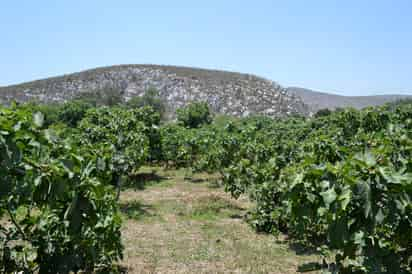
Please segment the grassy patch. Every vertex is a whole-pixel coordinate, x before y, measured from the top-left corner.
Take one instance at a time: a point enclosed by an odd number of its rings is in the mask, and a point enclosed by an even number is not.
[[[193,218],[199,220],[215,220],[220,217],[229,217],[233,215],[239,214],[243,209],[236,205],[231,201],[216,195],[209,195],[202,197],[195,201],[191,210],[190,215]]]
[[[210,179],[212,180],[208,180],[207,185],[208,188],[213,189],[217,189],[222,187],[222,185],[220,181],[218,180],[220,179]]]
[[[319,260],[318,256],[311,254],[299,254],[286,242],[282,242],[271,235],[258,234],[241,218],[252,205],[244,196],[235,201],[217,185],[212,185],[218,180],[218,176],[204,173],[194,173],[188,179],[186,170],[164,170],[157,168],[152,172],[151,168],[142,168],[141,173],[153,173],[165,179],[152,182],[146,180],[144,192],[137,189],[127,189],[121,193],[121,208],[126,219],[122,231],[122,235],[125,246],[125,257],[121,265],[127,268],[128,273],[277,273],[285,274],[296,273],[300,266],[312,267]]]
[[[165,200],[155,203],[155,208],[160,212],[165,215],[174,215],[177,217],[186,216],[188,211],[188,206],[183,203],[177,200]]]
[[[211,194],[211,195],[196,197],[190,197],[181,200],[177,199],[170,199],[157,202],[153,205],[157,210],[163,214],[173,215],[179,218],[184,218],[185,220],[204,221],[214,221],[220,218],[226,218],[237,217],[243,213],[244,209],[240,207],[230,200],[216,195]]]

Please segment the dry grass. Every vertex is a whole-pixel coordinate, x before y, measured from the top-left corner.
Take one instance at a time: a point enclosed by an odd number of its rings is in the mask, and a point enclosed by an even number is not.
[[[155,174],[159,174],[162,179],[147,184],[143,190],[135,189],[125,189],[121,196],[121,201],[125,219],[122,233],[125,246],[125,257],[121,264],[129,273],[280,273],[296,273],[298,266],[307,263],[320,259],[313,255],[298,255],[285,244],[270,235],[258,234],[247,225],[242,218],[246,211],[251,205],[245,197],[235,201],[214,183],[216,178],[205,174],[197,175],[192,179],[185,178],[186,171],[166,171],[158,170]]]

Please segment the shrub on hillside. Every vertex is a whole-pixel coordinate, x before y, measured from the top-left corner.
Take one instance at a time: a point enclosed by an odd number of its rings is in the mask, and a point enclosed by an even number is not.
[[[127,106],[131,108],[139,108],[149,106],[153,108],[154,110],[160,114],[160,117],[163,117],[165,112],[165,105],[163,101],[159,96],[159,92],[156,88],[152,87],[145,92],[143,96],[138,96],[134,97],[127,102]]]
[[[92,91],[87,91],[83,92],[74,98],[76,100],[81,100],[90,104],[94,106],[116,106],[122,104],[124,101],[123,97],[123,93],[120,89],[115,87],[108,86],[106,87]]]

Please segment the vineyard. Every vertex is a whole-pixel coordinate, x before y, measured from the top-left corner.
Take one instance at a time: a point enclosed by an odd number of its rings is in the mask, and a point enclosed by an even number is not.
[[[0,273],[27,273],[112,272],[121,271],[115,267],[123,259],[124,247],[121,234],[122,220],[119,198],[125,185],[132,184],[142,167],[162,167],[168,170],[186,169],[193,173],[206,172],[216,177],[220,186],[235,199],[248,197],[253,205],[244,220],[257,232],[287,236],[288,240],[321,254],[322,259],[316,263],[316,269],[325,273],[412,273],[412,103],[399,103],[361,110],[345,109],[325,113],[312,118],[294,117],[276,119],[260,116],[244,118],[212,117],[206,104],[195,103],[177,111],[177,122],[163,122],[159,112],[149,106],[135,107],[125,105],[99,106],[77,100],[53,107],[33,104],[11,105],[0,109]]]

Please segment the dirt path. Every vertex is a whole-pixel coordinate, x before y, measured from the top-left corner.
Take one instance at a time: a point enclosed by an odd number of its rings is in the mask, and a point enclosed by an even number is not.
[[[234,200],[220,188],[216,186],[214,178],[207,175],[197,175],[191,180],[185,180],[184,171],[177,171],[165,172],[158,169],[155,174],[151,174],[150,170],[145,170],[144,178],[136,185],[123,190],[121,197],[122,210],[124,215],[124,221],[122,234],[125,247],[125,257],[121,265],[126,268],[128,273],[277,273],[281,274],[296,273],[298,266],[304,263],[317,261],[318,257],[306,255],[298,255],[285,244],[270,235],[256,234],[242,218],[251,205],[247,199]]]

